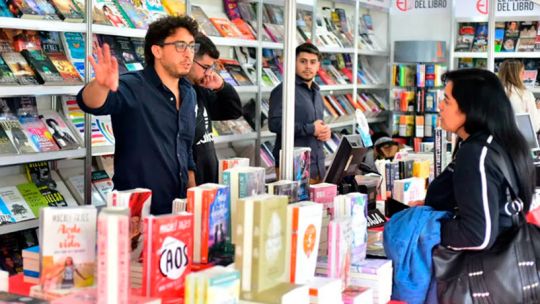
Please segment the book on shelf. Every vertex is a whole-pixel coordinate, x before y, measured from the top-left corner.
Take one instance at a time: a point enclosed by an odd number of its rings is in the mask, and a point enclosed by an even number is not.
[[[186,14],[186,4],[184,0],[162,0],[162,4],[168,15],[175,16],[180,16]]]
[[[61,19],[66,22],[84,22],[84,16],[83,12],[78,8],[72,0],[50,0],[54,7],[56,12]]]
[[[147,29],[150,22],[150,17],[148,16],[148,12],[142,5],[138,8],[135,4],[135,1],[127,0],[115,0],[119,10],[127,21],[129,22],[130,26],[139,29]]]
[[[113,38],[115,43],[113,47],[115,47],[115,53],[120,56],[123,64],[128,71],[134,71],[143,69],[143,65],[138,59],[134,48],[130,38],[118,36]]]
[[[7,120],[0,120],[0,126],[7,135],[11,142],[19,153],[32,153],[39,152],[38,148],[30,140],[28,136],[20,122],[16,119],[11,119]]]
[[[94,3],[94,10],[100,12],[100,14],[104,15],[106,19],[111,25],[115,27],[126,28],[132,28],[131,24],[120,11],[118,6],[113,1],[109,0],[96,0]]]
[[[54,140],[61,150],[77,149],[79,146],[75,136],[65,123],[65,118],[62,117],[57,111],[42,111],[39,116],[41,120],[48,129],[51,136]]]
[[[235,158],[223,159],[219,160],[219,169],[218,167],[219,183],[222,184],[223,182],[223,174],[225,170],[230,169],[236,167],[249,167],[249,158],[237,157],[233,157]]]
[[[458,36],[456,40],[456,44],[454,50],[457,52],[466,52],[471,51],[475,35],[475,24],[471,23],[460,23],[459,26],[458,32]]]
[[[504,38],[501,51],[506,52],[514,52],[516,49],[517,40],[518,40],[520,34],[519,29],[519,22],[515,21],[510,21],[505,23],[505,31]]]
[[[236,25],[226,18],[212,17],[208,19],[210,20],[210,21],[215,27],[219,33],[221,37],[230,38],[243,38],[243,34],[240,31],[236,26]]]
[[[43,122],[37,117],[21,117],[19,120],[24,131],[27,135],[29,139],[39,152],[47,152],[58,151],[60,150],[53,139],[49,131]]]
[[[156,0],[145,0],[145,6],[149,13],[150,19],[152,21],[156,21],[163,17],[167,16],[167,13],[164,8],[162,4],[162,1]]]
[[[39,84],[39,83],[34,72],[24,57],[18,52],[6,52],[1,54],[4,61],[10,69],[13,74],[21,85],[35,85]]]
[[[19,222],[23,221],[38,218],[36,216],[19,191],[15,186],[0,187],[0,212],[3,216],[4,222]]]
[[[60,208],[46,207],[41,209],[40,224],[40,258],[41,272],[40,284],[43,290],[70,289],[92,286],[94,282],[95,265],[95,253],[97,209],[92,206],[80,206],[82,207]]]
[[[238,61],[230,59],[220,59],[220,61],[223,65],[224,67],[239,86],[246,86],[253,85],[253,83],[248,75],[247,75],[242,67]]]
[[[62,32],[60,37],[61,37],[62,44],[65,51],[66,56],[71,62],[76,69],[82,80],[84,77],[85,69],[84,65],[85,55],[85,41],[82,33],[66,32]]]
[[[474,38],[471,51],[474,52],[486,52],[487,50],[488,36],[488,27],[487,23],[480,23],[476,26]]]
[[[220,33],[213,24],[208,17],[201,7],[196,5],[192,5],[191,9],[191,13],[194,19],[197,21],[202,32],[208,36],[215,37],[221,37]]]

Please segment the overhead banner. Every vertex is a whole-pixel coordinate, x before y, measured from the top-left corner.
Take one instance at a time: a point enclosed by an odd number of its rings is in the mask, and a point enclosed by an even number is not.
[[[540,19],[540,5],[528,0],[497,0],[490,2],[496,4],[496,11],[495,13],[496,17],[519,17],[538,16]],[[456,18],[477,18],[482,16],[487,18],[488,14],[488,0],[456,0],[455,9],[455,14]]]
[[[531,16],[535,16],[540,18],[540,5],[536,4],[532,1],[528,0],[497,0],[496,3],[497,6],[495,15],[498,17],[516,17]]]
[[[424,14],[439,13],[451,10],[451,0],[392,0],[391,11],[392,14],[405,14],[409,15],[414,14]]]

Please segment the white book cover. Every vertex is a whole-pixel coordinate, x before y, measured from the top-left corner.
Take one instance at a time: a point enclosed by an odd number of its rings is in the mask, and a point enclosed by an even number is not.
[[[352,235],[351,248],[351,264],[358,264],[365,260],[366,256],[367,244],[367,195],[363,193],[348,193],[346,196],[350,199],[351,203],[351,214],[350,212],[351,220]]]
[[[65,181],[68,187],[72,192],[79,204],[80,205],[84,205],[84,175],[75,175],[68,177]],[[106,203],[102,196],[99,193],[92,184],[91,190],[92,198],[92,205],[97,206],[104,206]]]
[[[288,279],[290,283],[300,284],[304,284],[314,277],[319,247],[322,217],[323,210],[321,204],[306,201],[288,205],[287,216],[287,252],[286,257],[288,260],[287,267]]]
[[[94,277],[96,265],[96,229],[97,211],[94,206],[83,206],[62,208],[46,207],[41,209],[40,222],[40,257],[41,267],[40,272],[41,276],[40,280],[43,290],[76,288],[92,286],[94,282]]]
[[[341,279],[344,286],[348,286],[350,279],[351,240],[352,236],[351,229],[351,221],[350,217],[343,217],[330,221],[328,229],[328,277],[337,278]]]
[[[98,303],[111,303],[125,304],[129,303],[130,287],[130,259],[129,212],[128,208],[120,209],[105,208],[100,211],[97,225],[98,233],[97,240],[98,244],[97,267],[97,278],[98,276],[97,293]]]
[[[14,186],[9,186],[0,188],[0,213],[9,216],[12,222],[18,222],[32,219],[36,218],[31,209],[26,202],[20,193],[18,189]]]
[[[331,303],[337,299],[339,299],[342,293],[342,281],[338,279],[321,277],[315,277],[305,284],[309,289],[310,299],[310,303],[321,304],[327,303]]]

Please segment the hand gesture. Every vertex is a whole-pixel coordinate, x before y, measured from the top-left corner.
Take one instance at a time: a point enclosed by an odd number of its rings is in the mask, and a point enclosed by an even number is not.
[[[95,81],[101,86],[108,88],[109,90],[116,91],[118,87],[119,82],[119,78],[118,61],[113,55],[112,57],[109,45],[105,43],[103,46],[103,48],[98,46],[96,50],[97,62],[94,59],[92,55],[88,57],[91,64],[94,70],[95,74]]]
[[[331,131],[328,125],[327,125],[321,120],[316,120],[314,123],[315,130],[314,132],[314,136],[320,141],[326,141],[330,139],[331,135]]]
[[[200,85],[205,88],[213,90],[220,89],[224,85],[224,81],[217,73],[212,71],[213,72],[209,74],[205,74],[202,80],[201,79]]]

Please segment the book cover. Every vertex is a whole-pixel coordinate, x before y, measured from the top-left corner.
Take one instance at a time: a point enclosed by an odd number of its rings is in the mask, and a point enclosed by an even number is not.
[[[167,14],[165,10],[162,5],[162,2],[159,0],[145,0],[145,5],[147,10],[148,10],[151,21],[155,21],[163,17],[167,16]]]
[[[249,158],[234,157],[236,158],[225,159],[219,160],[219,183],[223,185],[223,172],[228,169],[230,169],[236,167],[248,167],[249,165]]]
[[[200,186],[188,189],[187,198],[187,211],[194,214],[194,236],[193,263],[205,263],[212,262],[220,252],[226,242],[230,241],[230,208],[229,187],[215,184],[204,184]]]
[[[331,220],[328,226],[328,277],[337,278],[342,280],[342,286],[349,286],[350,277],[351,255],[351,222],[350,218],[342,217],[342,218]]]
[[[79,147],[79,145],[73,134],[69,128],[66,124],[63,117],[58,113],[54,111],[43,111],[39,117],[48,129],[52,137],[58,146],[63,150],[75,149]]]
[[[0,213],[10,216],[11,222],[18,222],[32,219],[36,218],[36,217],[20,193],[18,189],[14,186],[10,186],[6,187],[0,187]]]
[[[289,199],[290,204],[298,201],[298,190],[299,184],[297,181],[281,180],[271,183],[267,184],[267,189],[269,194],[282,195],[286,195]]]
[[[40,19],[44,19],[44,16],[41,15],[39,8],[36,3],[32,0],[27,1],[25,0],[20,1],[14,0],[6,1],[8,7],[10,11],[15,17],[19,18]]]
[[[18,152],[17,150],[6,133],[2,127],[0,127],[0,154],[17,154]]]
[[[94,4],[98,11],[101,11],[105,17],[112,26],[124,28],[131,28],[130,24],[125,18],[119,10],[117,5],[113,1],[107,0],[97,0]]]
[[[82,33],[68,32],[62,32],[61,35],[61,39],[66,55],[76,69],[82,79],[84,79],[84,75],[85,67],[84,69],[85,51],[85,45],[84,38]]]
[[[94,276],[96,265],[95,258],[97,209],[92,206],[62,208],[46,207],[41,209],[40,222],[40,237],[41,243],[40,248],[41,274],[40,283],[43,290],[66,289],[88,287],[94,285]]]
[[[222,266],[216,266],[214,267],[197,272],[192,272],[187,276],[186,281],[184,304],[215,303],[239,303],[240,274],[238,271],[230,268],[226,268]]]
[[[94,187],[99,193],[103,198],[103,200],[107,200],[108,196],[113,190],[113,184],[112,180],[106,172],[102,170],[97,170],[99,171],[93,171],[91,174],[92,184]]]
[[[20,53],[16,52],[7,52],[1,54],[4,61],[8,66],[17,80],[21,85],[35,85],[39,84],[39,83],[34,72],[28,63],[25,59]]]
[[[63,21],[68,22],[83,22],[84,18],[83,13],[71,0],[50,0],[56,10],[56,12]]]
[[[119,36],[115,38],[115,46],[117,55],[121,56],[123,63],[128,71],[142,70],[143,66],[141,62],[139,62],[131,41],[128,37],[123,37]]]
[[[225,67],[230,74],[234,79],[239,86],[246,86],[253,85],[249,77],[242,68],[239,64],[225,64]]]
[[[152,195],[152,190],[141,188],[131,190],[119,191],[115,190],[109,193],[107,200],[107,205],[110,207],[114,207],[129,208],[130,224],[130,260],[133,262],[142,262],[143,248],[143,242],[144,228],[143,221],[150,213],[150,207]]]
[[[40,215],[40,209],[49,206],[47,201],[41,193],[37,186],[33,183],[26,183],[24,184],[20,184],[16,186],[19,192],[24,200],[31,209],[33,214],[37,217]]]
[[[351,245],[351,264],[358,264],[365,260],[367,247],[367,216],[368,202],[367,195],[362,193],[350,193],[346,195],[349,200],[350,198],[351,208],[350,214],[351,218],[352,240]]]
[[[327,256],[328,252],[328,224],[334,217],[334,208],[333,203],[334,199],[337,195],[337,185],[333,184],[325,183],[319,183],[321,184],[310,185],[310,200],[323,205],[323,212],[322,221],[320,242],[319,249],[319,256]]]
[[[188,213],[181,213],[172,215],[150,216],[144,219],[144,225],[143,276],[143,282],[142,295],[149,297],[161,297],[164,303],[182,303],[185,277],[191,272],[191,261],[193,245],[192,230],[193,232],[193,221],[192,214]]]
[[[241,291],[245,296],[254,295],[265,289],[275,286],[284,280],[286,275],[286,225],[288,199],[284,196],[264,195],[245,198],[239,205],[239,221],[236,227],[236,237],[239,241],[239,247],[235,252],[235,264],[241,273]]]
[[[455,50],[457,52],[466,52],[471,50],[474,39],[475,31],[475,27],[473,24],[467,23],[463,23],[459,25],[458,36],[456,41]]]
[[[147,29],[148,25],[151,21],[148,15],[148,11],[142,7],[138,8],[132,0],[115,0],[115,3],[124,17],[134,28],[141,29]]]
[[[199,26],[199,27],[203,32],[205,34],[208,36],[218,37],[222,37],[214,25],[209,19],[201,7],[196,5],[192,5],[191,9],[191,13],[194,19],[198,22]]]
[[[310,202],[299,202],[288,206],[287,215],[287,253],[286,257],[288,261],[287,265],[289,282],[299,284],[304,284],[314,278],[317,259],[321,228],[322,215],[323,209],[321,204]]]
[[[48,56],[50,60],[61,76],[64,84],[75,84],[77,85],[82,84],[82,79],[79,73],[75,67],[66,56],[65,54],[61,53],[49,53]]]
[[[53,138],[47,127],[45,125],[40,119],[36,117],[30,118],[20,118],[21,124],[27,134],[29,139],[36,148],[41,152],[45,152],[58,151],[60,150],[53,139]]]
[[[0,86],[3,85],[16,85],[18,84],[17,79],[6,63],[3,59],[4,58],[0,57]]]
[[[98,218],[97,227],[97,295],[98,303],[112,303],[125,304],[129,303],[130,285],[130,262],[129,213],[128,209],[119,209],[105,208],[101,210]]]
[[[233,23],[229,20],[225,18],[211,17],[213,18],[209,18],[210,21],[215,27],[218,31],[220,33],[221,37],[230,38],[242,38],[242,34],[235,25],[234,23]]]
[[[293,151],[293,180],[299,182],[298,194],[298,198],[300,201],[309,199],[309,191],[310,169],[310,163],[311,165],[310,157],[311,149],[304,147],[295,147]]]
[[[240,32],[241,32],[242,36],[241,38],[249,40],[256,40],[256,34],[249,24],[242,19],[240,18],[234,18],[236,19],[231,19],[233,24],[237,27]]]
[[[34,153],[39,151],[29,139],[19,121],[14,119],[4,120],[0,121],[0,126],[4,131],[7,135],[12,143],[19,153]]]
[[[186,5],[184,0],[162,0],[162,4],[168,15],[175,16],[180,16],[186,14]]]

